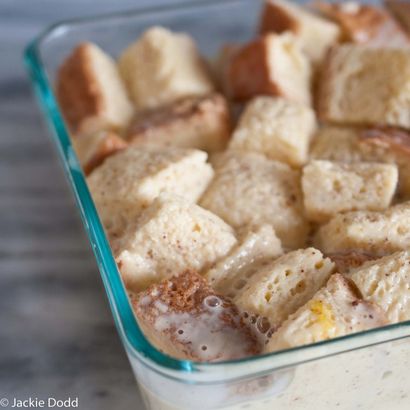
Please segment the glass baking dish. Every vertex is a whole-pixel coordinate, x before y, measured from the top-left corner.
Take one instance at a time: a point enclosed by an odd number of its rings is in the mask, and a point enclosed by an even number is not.
[[[174,30],[188,32],[196,39],[202,52],[209,57],[215,55],[220,45],[225,43],[245,41],[255,34],[262,2],[255,0],[228,0],[189,4],[62,22],[51,27],[33,41],[26,49],[25,60],[35,90],[77,201],[85,227],[97,261],[118,330],[148,409],[163,410],[256,409],[260,410],[283,409],[302,410],[339,409],[405,410],[410,408],[410,362],[410,321],[302,347],[241,360],[208,364],[174,359],[159,352],[146,339],[139,328],[132,311],[115,262],[73,148],[53,92],[53,85],[57,68],[64,58],[77,43],[86,40],[95,42],[114,57],[151,25],[163,25]]]

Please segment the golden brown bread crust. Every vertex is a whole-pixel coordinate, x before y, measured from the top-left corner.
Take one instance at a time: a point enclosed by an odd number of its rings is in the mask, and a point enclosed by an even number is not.
[[[296,19],[294,18],[281,7],[274,3],[266,0],[260,21],[260,32],[264,34],[272,31],[277,33],[281,33],[286,31],[290,31],[294,33],[298,33],[299,29],[299,25]]]
[[[127,140],[134,144],[161,140],[166,145],[173,145],[179,133],[192,128],[192,132],[198,134],[210,132],[218,134],[221,148],[225,147],[229,139],[232,127],[230,117],[228,104],[223,96],[219,94],[212,94],[205,96],[183,98],[174,103],[163,106],[161,108],[141,111],[136,114],[131,124],[127,133]],[[205,149],[206,141],[204,141],[204,146],[191,148],[196,148]]]
[[[389,46],[392,42],[405,44],[409,42],[408,38],[401,28],[388,12],[381,8],[369,5],[361,4],[356,4],[332,3],[321,1],[317,1],[314,6],[328,18],[339,24],[342,30],[342,40],[350,42],[383,45]]]
[[[112,132],[107,132],[104,136],[103,140],[99,142],[92,155],[83,166],[83,170],[85,175],[89,175],[92,171],[103,163],[105,159],[114,154],[124,149],[125,149],[129,144],[116,134]]]
[[[401,24],[406,31],[410,33],[410,3],[406,0],[407,1],[399,0],[385,0],[385,5]]]
[[[90,43],[85,42],[78,45],[64,62],[59,69],[57,77],[56,90],[57,98],[65,118],[71,131],[75,134],[79,129],[84,118],[96,116],[103,114],[106,109],[104,99],[101,93],[99,84],[96,81],[90,62]]]
[[[222,91],[224,95],[228,96],[231,94],[229,88],[228,74],[228,70],[232,57],[241,46],[235,43],[226,43],[221,46],[219,50],[216,58],[214,62],[214,74],[218,85],[218,89]]]
[[[370,144],[376,147],[378,147],[391,150],[397,153],[410,156],[410,132],[403,129],[392,127],[376,127],[362,130],[359,135],[359,143],[366,144]]]
[[[195,354],[196,345],[214,339],[223,338],[226,331],[232,341],[236,341],[244,356],[254,355],[260,352],[259,343],[246,325],[241,317],[237,308],[233,303],[215,293],[202,276],[192,271],[186,271],[151,286],[145,291],[131,297],[131,302],[138,321],[143,329],[150,335],[153,342],[162,340],[162,344],[156,346],[169,354],[173,353],[180,357],[201,361],[205,360],[201,354]],[[238,358],[238,350],[234,348],[221,351],[217,346],[208,346],[211,356],[207,358],[207,361],[225,360]],[[200,340],[193,340],[184,327],[188,322],[197,328],[195,333],[201,334]],[[203,330],[198,330],[199,323],[207,324],[209,328],[204,331],[208,334],[202,334]],[[212,318],[211,308],[218,309],[217,317]],[[178,318],[183,318],[182,323]],[[165,327],[163,321],[165,317]]]
[[[230,60],[230,64],[227,70],[227,77],[230,84],[229,89],[234,99],[240,101],[244,101],[248,100],[256,95],[277,95],[281,92],[271,78],[268,60],[268,34],[250,42],[234,53]]]

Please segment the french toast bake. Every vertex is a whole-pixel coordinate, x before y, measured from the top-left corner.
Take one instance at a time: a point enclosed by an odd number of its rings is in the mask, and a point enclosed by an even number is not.
[[[160,351],[177,358],[198,361],[231,360],[309,344],[410,319],[410,9],[400,0],[386,0],[386,7],[368,5],[314,1],[303,6],[287,0],[266,0],[253,38],[239,44],[222,44],[218,57],[202,55],[192,36],[163,27],[150,27],[115,59],[93,43],[82,43],[69,52],[60,67],[54,87],[79,163],[83,170],[137,320],[149,341]]]

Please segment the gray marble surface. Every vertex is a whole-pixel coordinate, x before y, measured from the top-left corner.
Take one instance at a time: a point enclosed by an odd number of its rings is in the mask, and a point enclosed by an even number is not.
[[[153,0],[17,0],[1,0],[0,5],[0,398],[17,399],[57,397],[55,398],[79,397],[79,408],[88,410],[99,409],[143,409],[127,359],[116,332],[97,268],[79,218],[73,199],[36,105],[22,63],[23,48],[30,39],[43,28],[56,20],[158,4]],[[160,0],[169,4],[173,1]]]

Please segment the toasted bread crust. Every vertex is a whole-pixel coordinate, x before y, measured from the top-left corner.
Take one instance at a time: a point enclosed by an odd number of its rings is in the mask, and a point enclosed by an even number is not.
[[[59,68],[56,83],[56,94],[63,114],[71,132],[78,136],[86,136],[101,131],[122,131],[126,126],[131,118],[133,110],[124,85],[121,79],[114,60],[96,45],[92,43],[80,43],[72,52]]]
[[[234,53],[230,60],[230,64],[228,68],[228,77],[230,84],[230,89],[235,99],[239,101],[245,101],[258,94],[275,95],[280,95],[280,90],[276,83],[272,82],[268,60],[268,54],[267,50],[269,38],[268,35],[252,41],[239,50]],[[249,77],[252,72],[252,78]]]
[[[241,102],[246,101],[256,96],[265,95],[283,97],[307,105],[311,105],[311,66],[299,43],[298,39],[290,32],[280,34],[269,33],[250,42],[235,51],[229,59],[225,79],[227,83],[225,87],[233,100]]]
[[[261,17],[260,26],[260,32],[264,34],[272,31],[273,27],[275,32],[280,33],[287,31],[290,31],[296,33],[298,32],[300,27],[297,20],[293,17],[281,7],[273,2],[267,1],[265,4]]]
[[[347,273],[350,269],[357,268],[364,264],[365,262],[376,259],[378,257],[373,255],[362,252],[356,251],[349,251],[351,252],[330,253],[326,255],[335,263],[336,267],[336,271],[339,273]]]
[[[96,80],[90,62],[90,43],[80,43],[73,51],[60,68],[58,74],[56,88],[57,97],[65,118],[70,128],[74,133],[78,131],[84,118],[101,115],[105,111],[106,107],[99,85]]]
[[[265,0],[265,6],[260,21],[260,30],[261,34],[272,33],[280,34],[285,32],[292,33],[298,40],[299,44],[314,68],[318,68],[322,61],[328,48],[339,40],[340,34],[340,29],[337,24],[321,16],[309,7],[305,7],[297,2],[284,0]]]
[[[361,143],[368,144],[386,149],[390,149],[395,152],[401,154],[410,156],[410,132],[405,130],[393,127],[378,127],[374,128],[364,129],[359,133],[359,142]]]
[[[171,145],[203,149],[211,151],[225,148],[230,136],[231,128],[231,123],[228,104],[223,96],[219,94],[211,94],[206,96],[190,97],[184,98],[158,109],[145,110],[136,114],[127,133],[127,139],[134,144],[147,143],[151,142],[163,145]],[[199,135],[203,138],[191,138],[192,143],[188,140],[179,138],[183,132],[185,134],[189,132],[193,136]]]
[[[399,0],[385,0],[384,2],[386,6],[389,10],[397,19],[408,33],[410,32],[410,3],[406,0],[407,1]]]
[[[131,138],[137,137],[142,134],[143,135],[149,130],[154,127],[161,126],[165,127],[176,120],[185,120],[189,119],[194,115],[204,116],[209,109],[211,104],[213,104],[218,107],[225,109],[226,103],[223,97],[218,94],[208,96],[192,97],[181,99],[172,104],[161,107],[159,110],[148,110],[137,113],[136,117],[130,128],[130,132]]]
[[[369,43],[376,42],[379,44],[384,43],[388,46],[391,41],[408,42],[408,38],[401,28],[388,13],[384,10],[375,6],[355,4],[352,6],[348,4],[338,3],[333,4],[326,2],[316,2],[315,5],[324,15],[338,23],[341,27],[344,41],[360,43]]]
[[[89,175],[92,171],[103,163],[105,159],[114,154],[128,147],[128,143],[116,134],[109,131],[100,142],[96,148],[94,152],[83,166],[83,170],[85,175]]]

